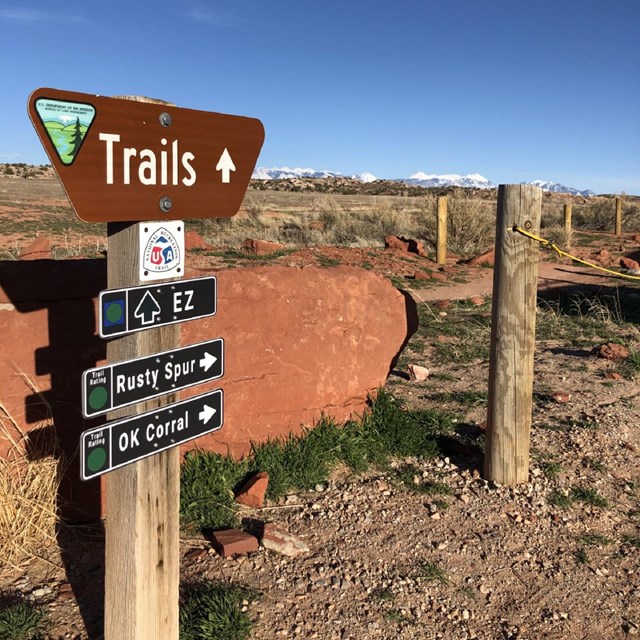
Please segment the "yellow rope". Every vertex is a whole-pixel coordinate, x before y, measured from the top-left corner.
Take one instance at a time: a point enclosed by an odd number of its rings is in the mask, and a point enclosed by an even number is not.
[[[568,253],[557,246],[554,241],[547,240],[527,231],[516,225],[515,224],[512,230],[539,242],[544,246],[554,250],[560,257],[567,257],[574,261],[589,267],[623,278],[635,280],[640,280],[640,276],[635,276],[621,273],[581,259]]]

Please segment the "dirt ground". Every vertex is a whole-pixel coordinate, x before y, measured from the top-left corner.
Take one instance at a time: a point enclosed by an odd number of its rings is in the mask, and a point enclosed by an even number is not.
[[[287,638],[340,640],[395,639],[495,640],[500,639],[615,639],[640,634],[640,386],[637,380],[611,377],[612,364],[560,340],[546,340],[536,345],[534,393],[545,400],[534,403],[529,482],[516,488],[499,487],[482,479],[482,452],[473,439],[481,439],[486,406],[469,407],[459,428],[469,443],[445,457],[428,460],[396,460],[388,470],[353,476],[340,469],[329,483],[244,514],[248,526],[255,520],[277,523],[306,542],[311,552],[292,560],[263,549],[248,556],[224,559],[217,555],[206,538],[181,539],[181,580],[204,576],[252,586],[264,594],[258,602],[248,605],[256,639]],[[42,550],[42,559],[0,571],[0,589],[16,589],[46,608],[49,624],[48,638],[102,638],[103,538],[101,526],[64,531],[65,547],[74,551],[64,559],[56,548]],[[379,272],[409,292],[437,324],[447,306],[436,301],[483,297],[491,293],[492,269],[451,263],[442,270],[423,257],[375,249],[343,249],[327,247],[301,250],[277,258],[277,264],[355,264]],[[411,352],[412,362],[429,368],[432,375],[423,382],[411,382],[401,368],[391,373],[387,388],[413,408],[430,408],[435,392],[486,391],[489,363],[482,359],[467,365],[438,362],[429,343],[420,354]],[[620,291],[611,276],[595,275],[586,268],[545,261],[540,264],[540,293],[561,289]],[[578,487],[594,488],[607,501],[604,507],[576,498],[571,507],[561,507],[550,495],[567,496]],[[440,483],[441,495],[425,495],[401,485],[398,474],[409,468],[417,485],[426,482]],[[634,240],[603,237],[601,244],[615,256],[634,250]],[[2,237],[0,249],[10,252],[27,240],[16,230]],[[223,267],[220,257],[194,253],[194,266]],[[640,305],[640,285],[627,284],[622,293]],[[440,274],[437,279],[415,280],[415,271]],[[0,221],[11,214],[3,197]]]

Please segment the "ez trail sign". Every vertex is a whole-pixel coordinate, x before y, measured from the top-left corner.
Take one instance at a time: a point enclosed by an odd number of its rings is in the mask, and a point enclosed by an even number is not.
[[[101,337],[108,338],[166,325],[213,315],[216,313],[216,277],[210,276],[159,284],[118,289],[103,290],[99,296],[99,331]]]
[[[143,221],[234,216],[240,207],[264,140],[264,127],[257,119],[176,107],[165,104],[149,103],[46,88],[35,90],[29,99],[29,114],[44,147],[79,218],[88,222]]]

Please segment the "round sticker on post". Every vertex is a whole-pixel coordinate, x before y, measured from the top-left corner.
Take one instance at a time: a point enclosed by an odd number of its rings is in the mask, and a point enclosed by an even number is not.
[[[182,221],[167,221],[161,222],[139,223],[139,264],[140,268],[139,277],[142,282],[184,276],[184,225]]]

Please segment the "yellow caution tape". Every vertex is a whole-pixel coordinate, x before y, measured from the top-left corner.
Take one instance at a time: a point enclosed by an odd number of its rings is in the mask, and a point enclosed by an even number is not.
[[[554,250],[559,256],[569,258],[574,261],[584,265],[613,275],[619,277],[634,280],[640,280],[640,276],[636,276],[622,273],[601,266],[581,259],[568,253],[557,246],[554,241],[547,240],[527,231],[516,225],[515,224],[512,230],[539,242],[544,246]]]

